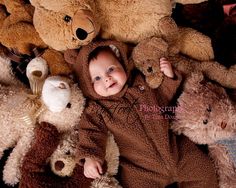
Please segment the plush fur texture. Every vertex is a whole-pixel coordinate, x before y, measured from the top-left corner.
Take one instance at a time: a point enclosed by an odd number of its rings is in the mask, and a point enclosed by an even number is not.
[[[173,54],[167,51],[165,53],[166,57],[170,60],[175,68],[183,73],[185,77],[188,77],[194,70],[197,71],[203,72],[204,75],[208,78],[217,82],[223,86],[230,88],[236,88],[236,66],[233,66],[229,69],[228,69],[222,65],[221,65],[215,61],[197,61],[188,57],[185,56],[180,53],[176,54]],[[162,39],[157,39],[156,37],[152,37],[152,38],[144,40],[140,45],[142,45],[144,50],[139,52],[139,53],[143,54],[147,54],[150,53],[145,51],[150,48],[147,46],[151,45],[153,47],[152,50],[156,53],[155,56],[158,57],[158,53],[160,58],[163,54],[163,49],[165,49],[168,44]]]
[[[62,74],[67,74],[71,73],[71,71],[65,61],[64,62],[63,54],[52,49],[48,49],[48,45],[44,43],[35,29],[33,23],[33,19],[34,7],[26,0],[0,0],[0,19],[1,17],[0,26],[0,43],[11,51],[17,56],[21,59],[20,62],[21,64],[23,60],[27,59],[31,59],[35,57],[33,50],[36,48],[45,50],[41,55],[48,63],[51,74],[55,75]],[[23,57],[28,57],[24,59]]]
[[[208,144],[209,149],[209,153],[215,163],[219,179],[219,184],[221,188],[233,188],[236,184],[236,169],[235,162],[232,157],[235,153],[235,144],[233,151],[223,142],[230,142],[236,139],[236,110],[235,105],[233,105],[223,88],[217,85],[205,81],[202,74],[194,73],[190,79],[186,82],[183,93],[181,95],[178,100],[178,106],[176,110],[176,119],[173,123],[172,129],[179,134],[184,134],[197,144]]]
[[[20,178],[20,174],[19,170],[24,156],[30,147],[31,146],[31,142],[34,136],[34,131],[36,119],[32,118],[37,113],[37,109],[41,102],[38,98],[30,95],[31,91],[21,84],[17,82],[7,85],[1,83],[0,98],[0,111],[1,117],[0,122],[1,126],[0,151],[2,158],[3,151],[11,147],[15,146],[6,163],[3,173],[3,178],[6,183],[12,185],[17,184]],[[67,103],[69,102],[72,104],[70,109],[66,108],[59,112],[54,113],[46,109],[40,114],[38,119],[40,123],[42,121],[47,121],[55,124],[60,132],[63,132],[71,130],[73,126],[78,122],[84,106],[84,99],[82,94],[76,84],[71,85],[72,94]],[[9,81],[15,80],[13,76],[11,79],[11,72],[8,72],[9,76]],[[12,70],[5,65],[4,69],[7,71]],[[62,80],[60,81],[66,85],[66,81]],[[51,99],[52,101],[55,97]]]
[[[157,88],[162,83],[163,79],[163,74],[160,69],[160,63],[159,61],[161,57],[165,57],[167,56],[168,46],[166,42],[159,38],[151,38],[144,41],[141,41],[133,50],[132,54],[132,58],[136,67],[137,68],[144,74],[146,81],[151,88]],[[152,41],[155,40],[155,42]],[[152,50],[155,49],[157,50]]]
[[[153,0],[137,1],[132,1],[124,0],[120,1],[116,0],[102,0],[73,0],[69,1],[63,0],[58,1],[54,0],[31,0],[32,5],[35,6],[34,19],[34,25],[40,36],[44,42],[53,48],[60,51],[68,49],[75,49],[90,42],[97,36],[104,39],[114,39],[125,42],[136,44],[148,37],[155,36],[164,38],[169,44],[170,51],[173,53],[177,53],[180,51],[193,58],[201,60],[208,60],[213,58],[214,56],[210,40],[205,36],[195,31],[187,30],[190,34],[186,34],[186,30],[180,31],[171,16],[172,10],[172,6],[170,1],[162,0],[157,1]],[[178,33],[184,33],[181,35]]]

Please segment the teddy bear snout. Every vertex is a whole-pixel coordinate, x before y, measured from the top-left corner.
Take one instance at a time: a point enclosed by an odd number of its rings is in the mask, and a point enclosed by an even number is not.
[[[87,10],[78,10],[73,17],[72,25],[72,29],[74,34],[74,38],[76,38],[82,42],[82,41],[86,43],[90,42],[98,33],[99,28],[93,16],[93,14],[91,11]]]
[[[76,34],[77,38],[81,40],[85,40],[86,39],[88,35],[87,31],[83,30],[85,29],[79,28],[76,30]]]
[[[55,168],[57,171],[61,171],[64,167],[65,165],[63,161],[59,160],[55,162]]]

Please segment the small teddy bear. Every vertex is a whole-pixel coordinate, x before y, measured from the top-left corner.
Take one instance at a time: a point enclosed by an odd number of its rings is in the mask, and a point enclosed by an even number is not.
[[[139,43],[134,49],[134,53],[132,54],[132,58],[134,62],[143,73],[143,74],[148,76],[157,69],[148,69],[152,72],[147,75],[148,68],[149,62],[148,64],[148,59],[156,59],[156,65],[158,65],[158,60],[164,56],[171,62],[174,67],[182,73],[184,77],[188,77],[193,71],[197,71],[201,72],[208,78],[219,83],[220,84],[225,87],[235,89],[236,87],[236,65],[232,66],[228,69],[222,65],[215,61],[198,61],[184,55],[180,53],[176,54],[169,52],[167,47],[168,43],[161,38],[155,37],[151,37]],[[161,79],[160,75],[156,74],[152,74],[155,76],[160,77],[155,79]]]
[[[236,110],[235,106],[230,100],[223,88],[215,84],[205,81],[203,75],[195,72],[187,81],[185,84],[183,92],[178,100],[178,106],[176,109],[176,118],[171,128],[179,134],[184,134],[193,141],[198,144],[207,144],[209,149],[209,153],[214,161],[217,171],[220,188],[231,188],[235,187],[236,183]]]
[[[146,81],[151,88],[157,88],[162,82],[163,78],[163,74],[160,69],[160,63],[159,61],[161,57],[166,57],[168,56],[167,51],[168,53],[168,45],[162,40],[157,39],[159,38],[155,38],[153,39],[148,39],[144,41],[142,41],[133,49],[132,56],[133,61],[135,66],[144,74]],[[155,42],[151,42],[151,40],[158,40]],[[150,43],[147,46],[146,43]]]

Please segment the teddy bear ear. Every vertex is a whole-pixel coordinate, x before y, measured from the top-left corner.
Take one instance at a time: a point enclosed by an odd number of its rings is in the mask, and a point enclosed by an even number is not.
[[[65,51],[64,54],[65,61],[70,64],[75,64],[77,56],[78,56],[78,51],[73,49],[69,49]]]
[[[193,72],[189,78],[187,80],[184,86],[184,90],[187,91],[197,91],[200,89],[198,88],[205,84],[204,75],[200,72]]]
[[[39,5],[39,0],[30,0],[31,5],[35,6]]]

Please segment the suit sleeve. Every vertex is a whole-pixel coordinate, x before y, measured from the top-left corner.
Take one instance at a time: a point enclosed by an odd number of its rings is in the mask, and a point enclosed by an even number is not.
[[[164,76],[164,79],[161,85],[156,89],[155,90],[156,95],[159,102],[162,106],[165,106],[169,104],[175,95],[182,81],[182,76],[179,72],[175,70],[174,72],[175,74],[174,78],[170,78],[166,76]]]
[[[81,119],[78,126],[79,132],[79,141],[76,154],[77,158],[77,162],[81,165],[83,165],[85,157],[86,158],[91,158],[96,160],[103,164],[105,156],[106,144],[108,131],[102,116],[102,110],[100,106],[90,104],[87,108],[86,107],[81,117]]]

